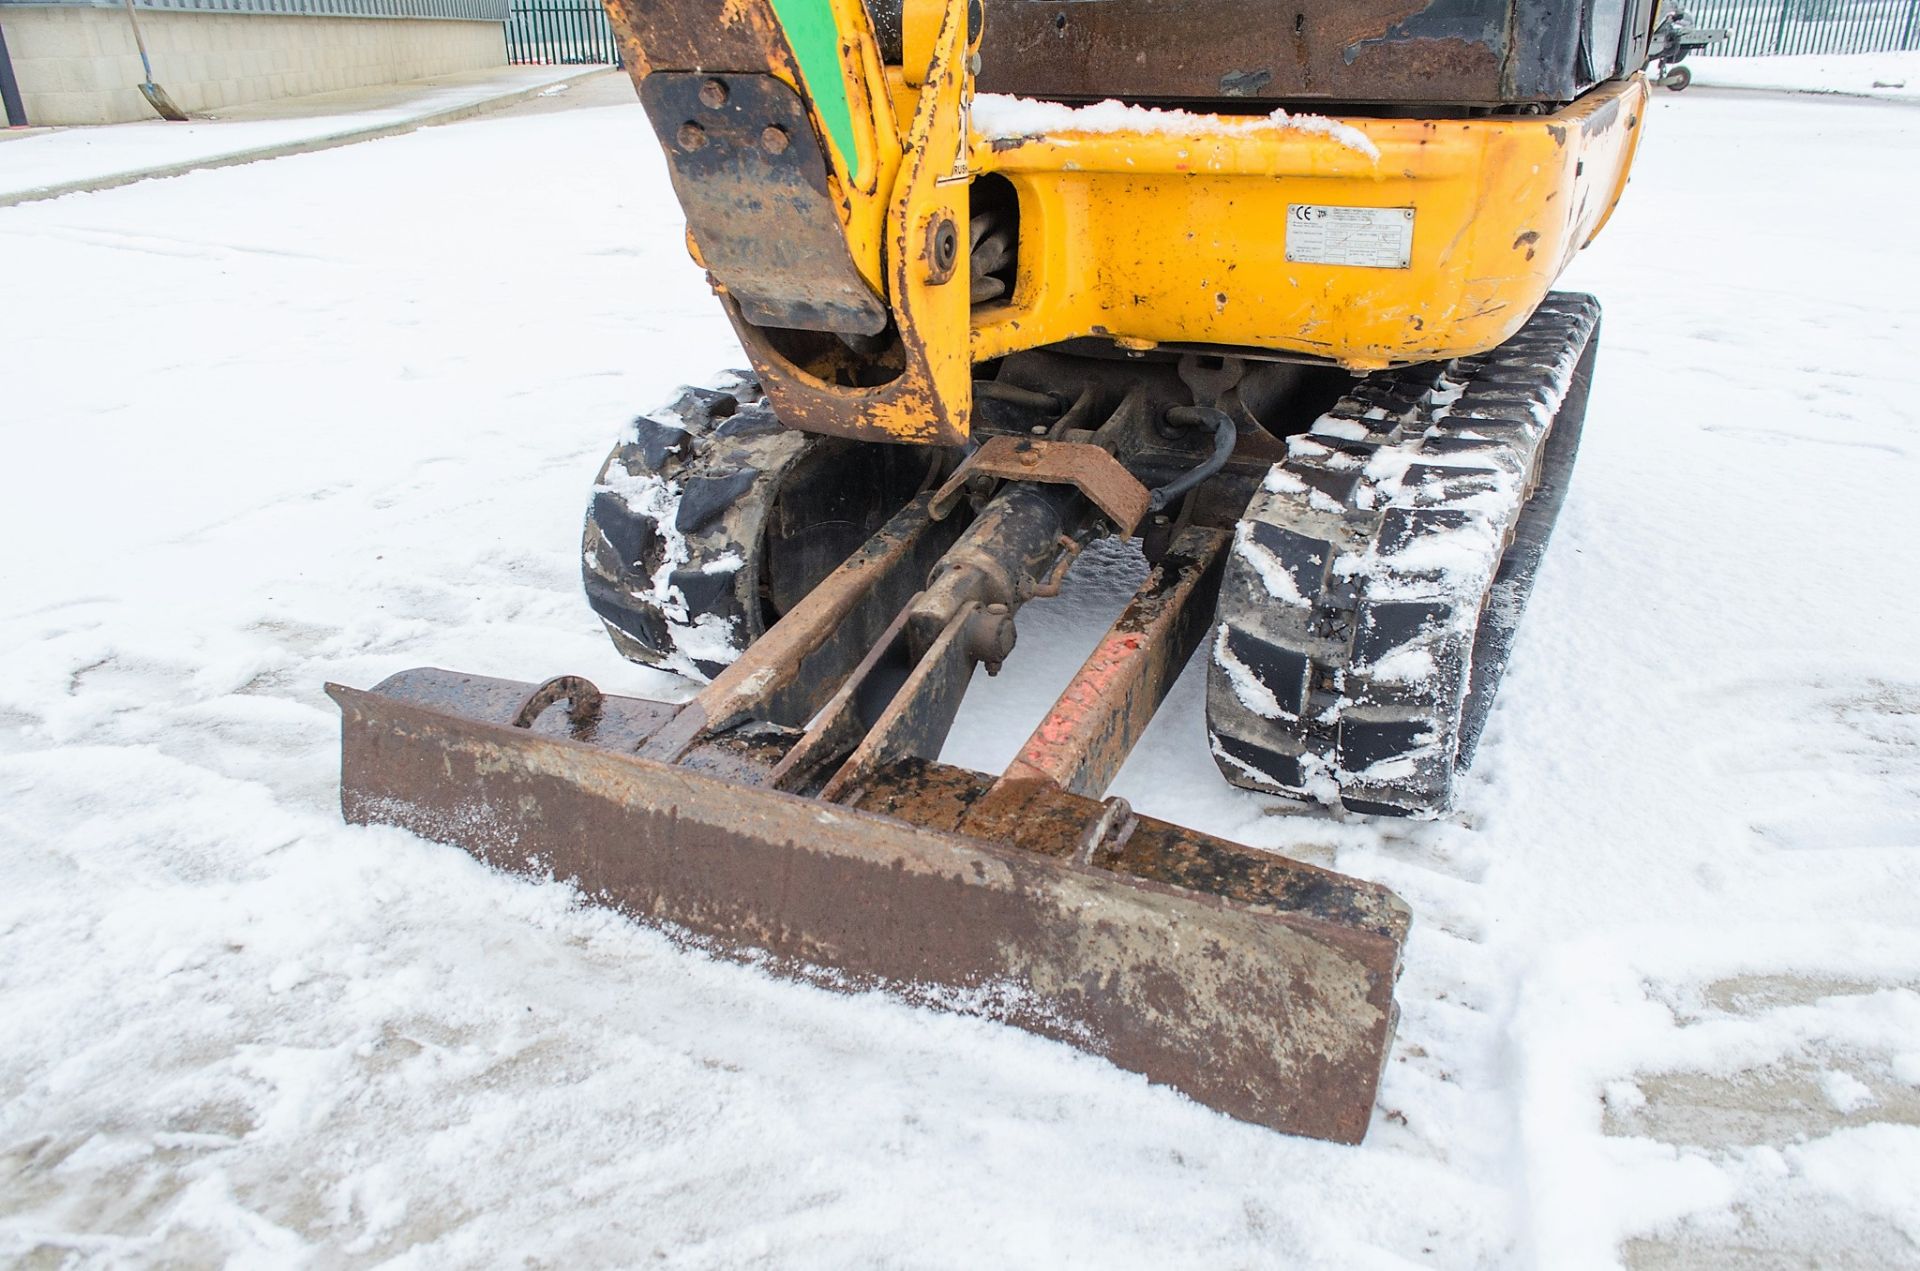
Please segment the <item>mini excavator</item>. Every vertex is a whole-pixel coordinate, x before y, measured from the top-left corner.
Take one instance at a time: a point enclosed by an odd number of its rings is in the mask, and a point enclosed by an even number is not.
[[[1080,1047],[1231,1116],[1296,1134],[1357,1143],[1366,1132],[1396,1019],[1394,987],[1411,914],[1387,888],[1145,816],[1106,790],[1183,666],[1204,651],[1210,745],[1225,780],[1333,816],[1432,817],[1449,809],[1470,761],[1570,475],[1598,348],[1598,303],[1550,288],[1620,198],[1644,118],[1661,14],[1639,0],[605,0],[688,228],[686,233],[750,364],[637,419],[600,470],[584,532],[585,595],[621,653],[703,684],[678,705],[609,694],[577,675],[523,683],[426,668],[366,690],[328,686],[343,711],[343,807],[349,821],[399,824],[506,869],[574,880],[583,894],[689,943],[811,981],[991,1017]],[[972,675],[1014,655],[1022,605],[1056,593],[1084,547],[1102,537],[1138,543],[1147,578],[1003,773],[945,764],[941,750]]]

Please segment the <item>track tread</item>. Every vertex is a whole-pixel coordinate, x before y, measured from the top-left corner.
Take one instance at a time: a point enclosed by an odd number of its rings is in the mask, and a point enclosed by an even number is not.
[[[1599,325],[1599,304],[1588,296],[1555,292],[1508,342],[1490,353],[1371,374],[1289,445],[1289,457],[1274,465],[1236,530],[1212,646],[1207,713],[1214,754],[1224,774],[1235,784],[1375,814],[1434,815],[1447,809],[1479,728],[1477,714],[1463,731],[1463,708],[1470,692],[1498,677],[1474,673],[1476,634],[1497,579],[1505,586],[1497,601],[1508,634],[1526,595],[1503,566],[1541,473],[1547,438],[1565,404],[1576,436],[1584,394],[1569,395]],[[1551,522],[1518,535],[1535,562]]]
[[[623,655],[638,662],[706,681],[736,658],[763,629],[757,547],[780,479],[817,439],[781,427],[749,374],[735,370],[714,388],[684,387],[671,403],[636,419],[600,470],[583,533],[583,579],[590,604]]]

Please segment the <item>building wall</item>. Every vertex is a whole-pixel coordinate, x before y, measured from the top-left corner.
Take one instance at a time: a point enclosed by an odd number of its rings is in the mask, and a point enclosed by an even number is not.
[[[505,64],[506,54],[501,22],[429,17],[321,16],[275,13],[180,10],[141,6],[139,18],[156,80],[185,111],[198,113],[283,97],[423,78]],[[136,86],[144,76],[124,6],[0,4],[0,17],[30,123],[37,125],[110,123],[155,118]]]

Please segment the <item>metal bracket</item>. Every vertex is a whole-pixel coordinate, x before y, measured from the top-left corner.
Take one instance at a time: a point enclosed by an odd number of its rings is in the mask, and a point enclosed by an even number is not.
[[[512,727],[530,730],[544,712],[561,700],[567,701],[569,726],[574,737],[590,734],[602,715],[605,695],[592,682],[581,676],[565,675],[551,678],[537,686],[524,697],[516,708],[510,723]]]
[[[1149,491],[1109,452],[1095,444],[998,435],[987,438],[954,472],[935,494],[929,515],[943,520],[957,503],[967,482],[978,476],[1074,486],[1104,514],[1121,537],[1130,537],[1148,509]]]

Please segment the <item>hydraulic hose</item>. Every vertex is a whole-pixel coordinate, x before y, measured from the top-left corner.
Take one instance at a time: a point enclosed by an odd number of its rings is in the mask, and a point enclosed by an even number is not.
[[[1063,399],[1057,394],[1032,390],[995,380],[976,380],[972,386],[975,397],[989,398],[1016,406],[1031,408],[1049,412],[1057,416],[1063,409]]]
[[[1149,491],[1149,511],[1157,512],[1220,471],[1224,467],[1237,442],[1237,427],[1226,412],[1215,407],[1201,406],[1186,406],[1167,409],[1164,418],[1171,424],[1204,428],[1213,433],[1214,443],[1212,453],[1192,469],[1164,485]]]

